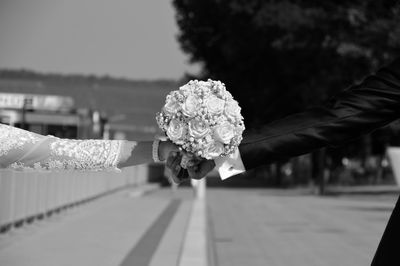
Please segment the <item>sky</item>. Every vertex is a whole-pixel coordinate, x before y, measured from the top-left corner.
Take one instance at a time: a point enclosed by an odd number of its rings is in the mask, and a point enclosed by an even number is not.
[[[186,72],[198,72],[199,66],[188,64],[188,56],[182,52],[176,39],[178,28],[175,21],[175,13],[171,0],[20,0],[0,0],[0,68],[17,69],[22,68],[47,73],[108,75],[136,79],[180,78]]]

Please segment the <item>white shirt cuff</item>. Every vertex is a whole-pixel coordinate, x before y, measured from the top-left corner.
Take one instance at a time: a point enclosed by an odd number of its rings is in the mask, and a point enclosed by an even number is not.
[[[216,169],[217,169],[222,180],[224,180],[232,176],[242,173],[246,171],[240,155],[239,149],[236,149],[235,152],[225,157],[221,157],[214,160],[216,165]]]

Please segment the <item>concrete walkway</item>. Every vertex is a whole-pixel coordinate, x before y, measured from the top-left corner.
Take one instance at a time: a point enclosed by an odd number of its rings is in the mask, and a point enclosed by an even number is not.
[[[126,191],[106,197],[43,221],[13,231],[0,237],[0,265],[14,266],[70,266],[131,265],[146,266],[177,265],[180,256],[193,198],[190,190],[181,190],[173,196],[170,189],[153,191],[151,194],[145,195],[139,191]]]
[[[0,265],[15,266],[81,266],[124,266],[128,265],[139,266],[231,266],[240,265],[259,266],[314,266],[362,266],[369,265],[397,197],[397,193],[328,196],[322,197],[316,196],[301,190],[241,189],[207,189],[207,202],[194,201],[191,188],[179,188],[175,194],[169,189],[158,189],[146,194],[141,190],[125,191],[114,194],[13,231],[0,235]]]
[[[210,242],[213,246],[214,266],[240,266],[244,265],[261,266],[365,266],[370,264],[397,197],[397,194],[327,197],[323,197],[307,194],[300,190],[230,189],[208,189],[208,213],[210,237]]]

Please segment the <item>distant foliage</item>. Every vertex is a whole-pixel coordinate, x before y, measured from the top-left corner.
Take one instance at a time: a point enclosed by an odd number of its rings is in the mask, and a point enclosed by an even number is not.
[[[175,87],[177,81],[173,80],[164,79],[154,80],[133,80],[125,78],[119,78],[106,75],[104,76],[89,75],[79,74],[68,74],[46,73],[41,73],[30,70],[23,69],[19,70],[11,69],[0,69],[0,80],[18,80],[50,82],[54,83],[71,84],[85,84],[90,85],[99,84],[103,85],[116,86],[131,86],[133,90],[136,86],[147,87],[171,87],[172,83]]]
[[[184,51],[189,54],[192,62],[200,62],[204,64],[203,74],[198,78],[210,78],[224,81],[228,88],[239,101],[242,107],[247,127],[256,126],[264,122],[305,108],[320,102],[336,92],[345,88],[379,66],[393,59],[400,52],[400,6],[394,1],[383,0],[343,1],[282,0],[278,1],[252,0],[173,0],[177,11],[176,18],[180,31],[178,38]]]

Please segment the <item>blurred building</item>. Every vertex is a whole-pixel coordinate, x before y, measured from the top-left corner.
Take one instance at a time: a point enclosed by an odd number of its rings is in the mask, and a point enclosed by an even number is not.
[[[177,88],[177,82],[172,80],[138,81],[105,77],[100,77],[77,75],[43,74],[27,71],[0,70],[0,93],[4,94],[1,99],[2,103],[0,107],[2,114],[0,120],[4,123],[13,123],[17,126],[21,126],[21,121],[33,131],[65,137],[121,139],[140,140],[150,140],[161,133],[156,123],[155,116],[165,102],[166,95],[172,90]],[[62,135],[62,130],[67,135]]]
[[[103,126],[105,119],[100,116],[99,112],[88,110],[90,109],[77,109],[74,103],[74,98],[67,96],[16,93],[0,93],[0,122],[6,124],[14,126],[45,135],[51,135],[64,138],[101,138],[103,135]]]

